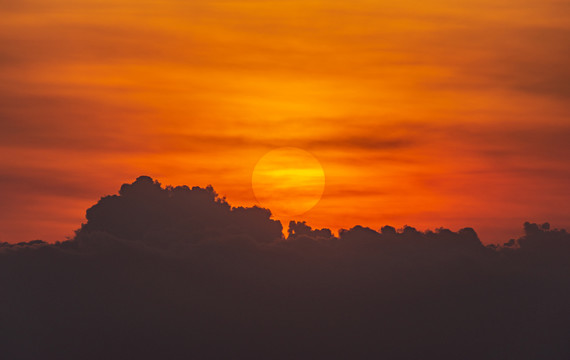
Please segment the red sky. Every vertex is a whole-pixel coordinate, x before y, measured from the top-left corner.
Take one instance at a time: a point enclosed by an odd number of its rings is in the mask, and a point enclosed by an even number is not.
[[[519,235],[524,221],[549,222],[554,226],[570,228],[570,46],[570,3],[550,0],[408,1],[352,1],[310,0],[236,1],[26,0],[14,1],[0,0],[0,225],[0,241],[15,242],[36,239],[56,241],[72,235],[84,219],[84,211],[103,195],[116,193],[120,185],[144,174],[170,185],[211,185],[234,206],[256,205],[250,182],[255,163],[271,149],[285,146],[301,148],[313,154],[322,165],[327,179],[323,197],[316,207],[298,218],[316,227],[347,228],[357,224],[378,228],[386,224],[398,227],[408,224],[421,229],[474,227],[484,242],[502,242]]]

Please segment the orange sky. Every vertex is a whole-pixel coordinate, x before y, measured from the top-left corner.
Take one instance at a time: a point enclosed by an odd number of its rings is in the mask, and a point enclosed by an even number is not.
[[[336,230],[360,224],[376,228],[389,224],[398,227],[408,224],[421,229],[474,227],[484,242],[500,242],[520,234],[523,221],[550,222],[553,226],[570,228],[570,45],[570,2],[548,0],[412,1],[260,0],[256,1],[0,0],[0,241],[62,240],[80,226],[86,210],[103,195],[116,193],[120,185],[145,173],[166,184],[211,185],[233,205],[255,205],[250,176],[256,163],[266,152],[284,145],[310,151],[324,167],[326,182],[323,198],[316,207],[299,218],[312,225]]]

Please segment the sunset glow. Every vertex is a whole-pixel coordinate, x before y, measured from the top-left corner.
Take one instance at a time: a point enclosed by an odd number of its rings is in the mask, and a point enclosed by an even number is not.
[[[85,222],[85,210],[104,195],[117,193],[117,185],[147,174],[167,185],[210,185],[233,206],[258,205],[251,181],[257,161],[274,148],[291,147],[307,150],[318,160],[326,175],[326,188],[317,204],[298,218],[316,227],[347,228],[359,223],[376,229],[386,224],[399,227],[409,224],[421,229],[474,227],[484,243],[499,242],[518,235],[523,221],[550,222],[555,226],[570,228],[570,66],[570,10],[568,3],[550,0],[405,1],[391,2],[360,0],[350,2],[325,0],[230,1],[30,0],[3,2],[0,60],[0,241],[62,240]]]

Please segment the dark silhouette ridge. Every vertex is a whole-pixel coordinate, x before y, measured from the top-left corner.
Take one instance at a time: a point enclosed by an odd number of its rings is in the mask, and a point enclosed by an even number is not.
[[[484,246],[470,227],[456,232],[445,229],[421,232],[409,226],[399,230],[386,225],[379,232],[359,225],[339,232],[338,238],[328,229],[313,229],[304,222],[291,222],[287,238],[283,239],[281,223],[270,219],[270,211],[259,208],[233,208],[211,188],[165,187],[147,176],[122,186],[118,195],[104,197],[87,211],[87,221],[72,240],[54,244],[38,241],[16,244],[0,244],[0,343],[4,359],[17,359],[353,359],[566,359],[570,357],[570,235],[564,230],[551,229],[548,224],[524,223],[525,235],[499,246]]]

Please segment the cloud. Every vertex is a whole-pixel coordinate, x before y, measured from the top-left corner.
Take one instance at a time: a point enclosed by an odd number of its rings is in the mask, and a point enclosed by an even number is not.
[[[78,238],[87,233],[101,231],[131,241],[138,241],[153,245],[160,244],[166,246],[179,242],[193,243],[208,238],[214,238],[232,235],[245,236],[260,242],[273,241],[282,237],[282,226],[280,222],[270,219],[271,214],[268,210],[256,207],[250,208],[233,208],[223,199],[218,196],[211,186],[205,188],[184,186],[163,188],[160,183],[147,176],[141,176],[132,184],[124,184],[117,195],[104,197],[94,206],[88,209],[86,215],[87,221],[78,232]]]
[[[570,293],[570,235],[564,230],[551,229],[548,224],[525,223],[525,236],[498,247],[482,245],[473,229],[466,228],[456,232],[445,229],[422,232],[408,226],[398,229],[386,225],[379,231],[359,225],[339,232],[337,237],[328,229],[313,229],[304,222],[290,222],[287,239],[282,237],[280,223],[271,219],[269,210],[258,208],[233,208],[210,187],[165,187],[148,176],[140,176],[134,183],[122,185],[118,195],[106,196],[87,211],[87,220],[73,240],[52,244],[39,241],[16,244],[0,243],[0,317],[2,328],[0,343],[6,358],[154,359],[159,358],[337,359],[404,358],[473,359],[507,357],[521,359],[566,358],[570,353],[567,341]]]

